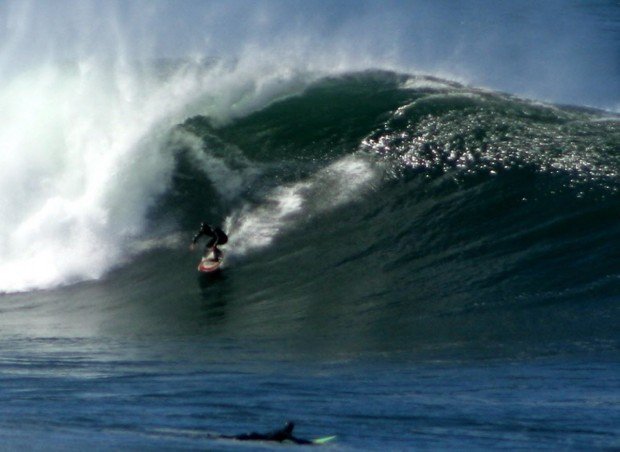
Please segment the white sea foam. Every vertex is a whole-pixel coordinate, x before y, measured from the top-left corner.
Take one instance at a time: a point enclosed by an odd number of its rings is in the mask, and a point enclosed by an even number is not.
[[[450,83],[432,79],[419,77],[411,77],[404,82],[401,87],[403,89],[431,89],[440,90],[454,88]]]
[[[174,134],[175,141],[183,144],[185,148],[191,151],[189,155],[194,166],[202,171],[212,183],[219,196],[229,201],[240,195],[242,191],[252,184],[261,173],[260,167],[247,159],[240,150],[227,146],[225,156],[218,156],[209,150],[205,150],[203,140],[199,137],[186,131],[179,131]],[[230,162],[234,162],[234,170],[232,166]]]
[[[76,279],[97,277],[122,256],[123,240],[140,230],[143,215],[151,198],[165,188],[173,160],[161,147],[164,136],[161,131],[174,107],[160,91],[145,87],[131,86],[134,81],[119,74],[116,81],[105,80],[104,75],[87,69],[69,75],[58,69],[47,68],[21,77],[0,89],[0,103],[4,106],[0,120],[0,146],[3,164],[0,170],[0,208],[2,212],[0,246],[0,291],[13,291],[53,285]]]
[[[383,173],[380,166],[361,155],[352,154],[334,162],[303,181],[279,187],[270,192],[258,206],[245,205],[227,218],[225,227],[229,232],[231,252],[242,255],[269,245],[282,233],[293,228],[298,224],[319,214],[359,198],[372,189]]]
[[[278,71],[252,72],[244,64],[228,67],[224,64],[208,67],[198,64],[185,65],[165,77],[123,65],[104,65],[92,58],[69,68],[49,65],[13,77],[0,86],[0,230],[0,293],[49,287],[78,280],[97,278],[128,256],[127,243],[143,233],[145,213],[157,196],[167,189],[174,164],[174,156],[168,146],[171,129],[193,114],[202,113],[224,122],[258,108],[272,100],[300,89],[299,80],[292,76],[288,83]],[[248,164],[243,171],[230,171],[221,159],[196,151],[193,157],[222,191],[223,196],[234,196],[255,172]]]

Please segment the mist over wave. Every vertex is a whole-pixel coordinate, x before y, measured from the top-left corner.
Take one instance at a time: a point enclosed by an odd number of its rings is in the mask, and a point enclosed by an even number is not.
[[[127,65],[136,61],[149,61],[159,58],[187,59],[218,58],[260,63],[303,70],[337,70],[341,72],[376,68],[435,75],[550,102],[585,105],[607,109],[617,109],[620,91],[617,60],[620,37],[617,24],[620,16],[620,6],[613,0],[593,2],[550,0],[543,3],[526,0],[504,3],[476,0],[455,5],[440,2],[349,0],[338,2],[320,0],[309,3],[299,0],[284,2],[265,0],[249,3],[239,0],[225,2],[187,0],[181,5],[173,1],[135,1],[127,4],[95,0],[88,1],[64,0],[54,3],[9,0],[0,5],[0,78],[26,69],[56,62],[101,58]]]

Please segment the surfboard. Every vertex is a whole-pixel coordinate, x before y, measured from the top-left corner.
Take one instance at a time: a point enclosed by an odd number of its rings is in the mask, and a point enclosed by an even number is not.
[[[312,440],[312,443],[315,444],[324,444],[333,440],[336,438],[335,434],[334,436],[328,436]]]
[[[199,263],[197,270],[203,273],[209,273],[217,271],[220,267],[223,261],[224,256],[221,252],[219,260],[215,259],[213,252],[211,250],[207,255],[203,257]]]

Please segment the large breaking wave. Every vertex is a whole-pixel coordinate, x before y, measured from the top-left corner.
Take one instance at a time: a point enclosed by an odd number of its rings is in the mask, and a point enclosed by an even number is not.
[[[431,77],[376,71],[326,75],[312,73],[284,76],[266,71],[264,77],[250,78],[227,65],[174,63],[142,77],[85,66],[67,67],[36,73],[2,89],[3,119],[0,131],[3,152],[0,291],[11,292],[41,289],[108,277],[130,300],[137,280],[171,281],[166,293],[184,293],[196,258],[185,251],[193,230],[202,219],[223,224],[230,234],[227,265],[229,296],[243,309],[246,332],[258,327],[250,319],[264,316],[285,326],[278,333],[324,338],[339,331],[354,342],[363,334],[365,347],[393,335],[404,341],[426,338],[490,340],[507,334],[522,337],[534,331],[543,336],[612,337],[620,264],[614,245],[618,240],[620,123],[617,116],[601,111],[543,104]]]

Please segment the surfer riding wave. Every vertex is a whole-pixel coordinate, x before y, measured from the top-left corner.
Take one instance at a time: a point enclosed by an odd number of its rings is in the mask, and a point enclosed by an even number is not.
[[[214,259],[219,260],[223,253],[218,249],[218,245],[225,245],[228,241],[228,237],[222,229],[218,227],[213,227],[206,222],[202,222],[199,230],[193,238],[190,246],[190,250],[194,250],[199,239],[203,236],[208,236],[210,239],[205,246],[203,255],[206,257],[211,250],[213,253]]]

